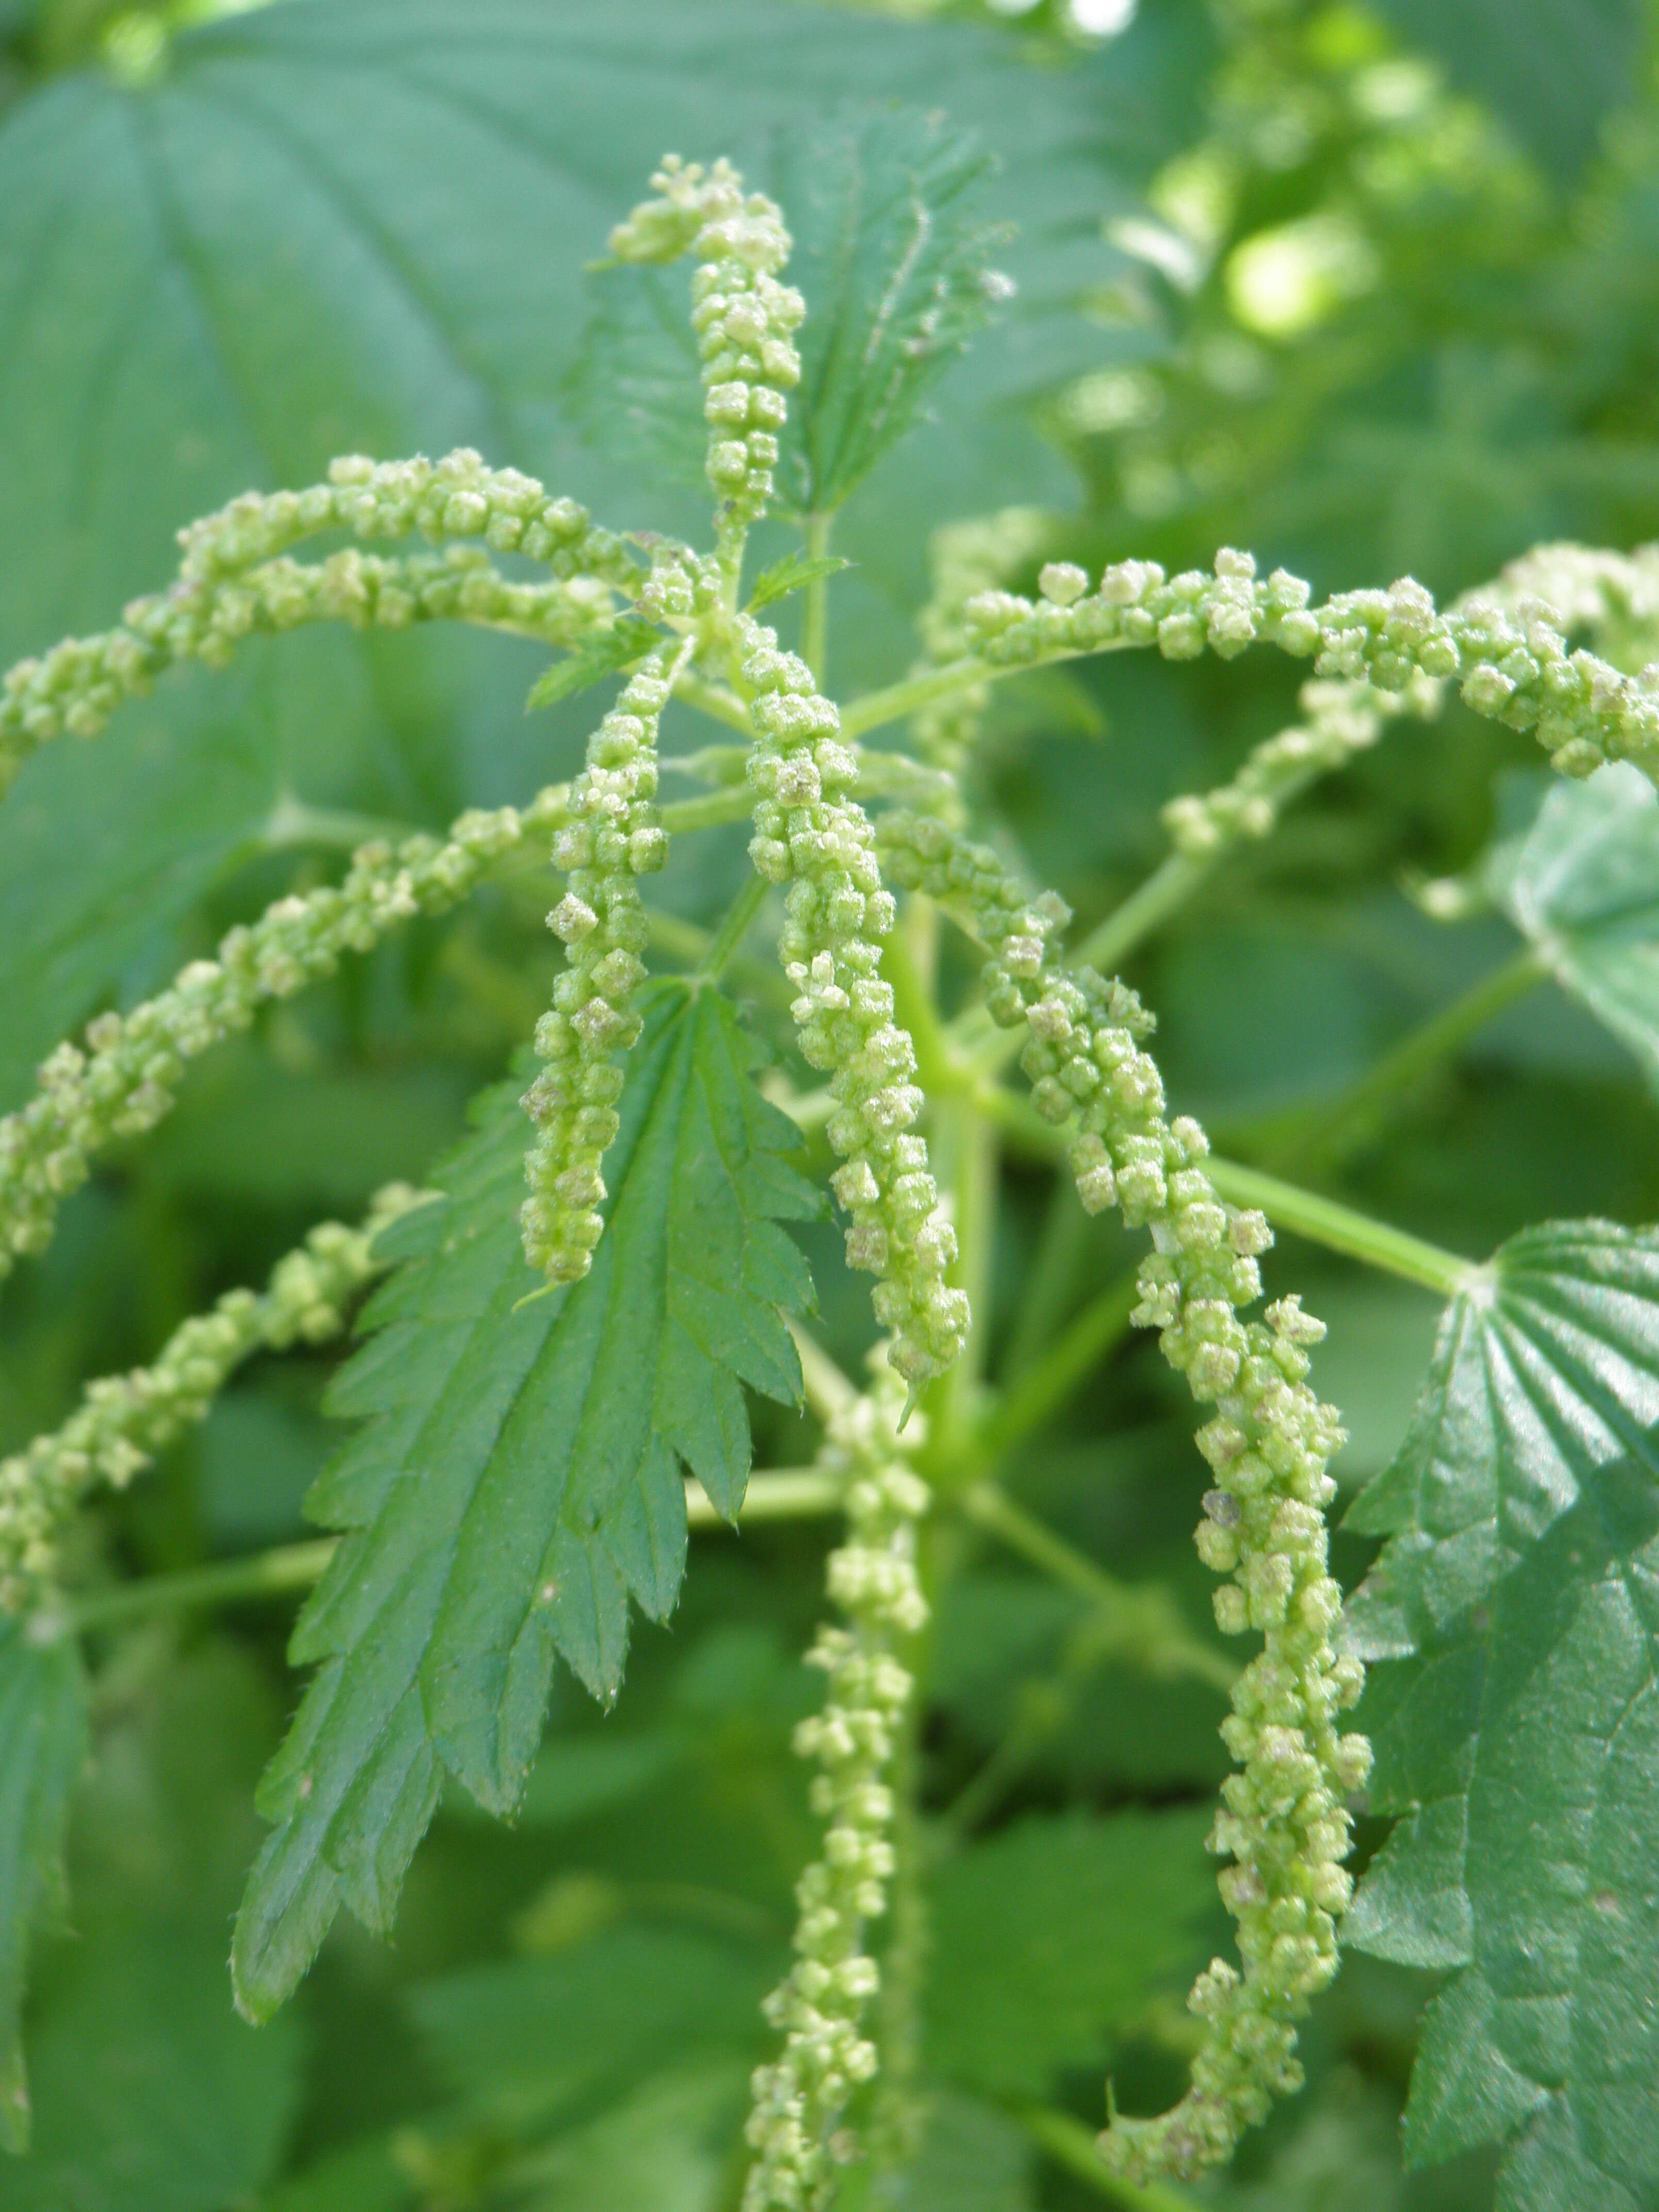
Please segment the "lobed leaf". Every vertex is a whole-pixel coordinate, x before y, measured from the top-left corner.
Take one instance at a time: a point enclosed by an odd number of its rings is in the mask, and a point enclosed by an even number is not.
[[[1526,834],[1501,845],[1487,862],[1487,882],[1509,916],[1534,945],[1558,983],[1583,1003],[1637,1056],[1651,1086],[1659,1091],[1659,793],[1647,778],[1626,763],[1613,763],[1583,782],[1553,782]]]
[[[1500,2144],[1499,2212],[1542,2212],[1566,2203],[1637,2212],[1659,2200],[1659,1889],[1652,1844],[1659,1805],[1659,1234],[1592,1222],[1529,1229],[1510,1241],[1445,1313],[1428,1381],[1400,1456],[1357,1502],[1348,1525],[1389,1540],[1350,1608],[1349,1637],[1377,1666],[1364,1714],[1377,1752],[1372,1806],[1402,1817],[1363,1882],[1344,1929],[1348,1942],[1401,1963],[1457,1970],[1429,2010],[1405,2119],[1407,2157],[1432,2161],[1488,2142]]]
[[[37,1641],[15,1620],[0,1623],[0,2145],[14,2152],[26,2148],[30,2135],[30,2107],[21,2033],[21,2014],[29,1940],[62,1886],[61,1855],[70,1794],[84,1751],[84,1685],[75,1638],[66,1636],[52,1642]]]
[[[615,1697],[627,1649],[629,1597],[655,1620],[672,1610],[686,1545],[682,1461],[728,1518],[740,1508],[750,1453],[744,1384],[786,1401],[799,1395],[799,1364],[779,1311],[811,1302],[805,1265],[777,1221],[814,1215],[819,1200],[783,1159],[797,1136],[748,1081],[748,1050],[719,995],[673,981],[650,989],[611,1152],[607,1228],[589,1275],[568,1290],[522,1303],[539,1280],[524,1262],[516,1224],[526,1137],[514,1086],[485,1094],[475,1134],[443,1171],[448,1195],[399,1223],[385,1247],[404,1261],[369,1305],[370,1340],[337,1379],[331,1408],[368,1418],[313,1491],[313,1517],[349,1532],[296,1627],[291,1656],[322,1663],[259,1795],[275,1826],[252,1875],[232,1954],[240,2003],[256,2017],[271,2010],[298,1981],[339,1904],[383,1929],[447,1770],[491,1811],[513,1811],[539,1739],[556,1653],[599,1698]]]
[[[798,550],[761,571],[755,578],[748,599],[748,611],[754,613],[817,580],[827,578],[851,566],[846,558],[835,555],[809,556],[803,548]]]
[[[526,705],[531,709],[548,705],[588,687],[647,652],[660,640],[660,635],[651,624],[637,617],[624,616],[551,665],[532,686]]]

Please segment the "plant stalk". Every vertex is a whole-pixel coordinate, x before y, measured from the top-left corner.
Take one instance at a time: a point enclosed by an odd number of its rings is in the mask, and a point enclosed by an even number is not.
[[[1274,1164],[1293,1157],[1300,1166],[1337,1167],[1362,1146],[1376,1127],[1377,1111],[1421,1078],[1453,1057],[1459,1047],[1504,1009],[1548,978],[1548,969],[1537,950],[1528,946],[1407,1036],[1330,1105],[1297,1119],[1272,1146],[1269,1155]]]
[[[829,575],[813,575],[805,588],[801,635],[801,653],[821,693],[827,686],[828,600]],[[809,559],[819,559],[828,555],[833,518],[830,514],[811,514],[805,520],[805,550]]]

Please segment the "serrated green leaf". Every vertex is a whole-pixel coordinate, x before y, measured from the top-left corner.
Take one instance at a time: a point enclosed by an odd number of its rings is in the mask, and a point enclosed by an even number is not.
[[[978,198],[994,165],[983,146],[931,115],[914,112],[849,118],[783,142],[774,185],[795,240],[789,272],[813,309],[799,334],[802,374],[780,454],[779,484],[799,514],[832,514],[915,420],[926,398],[951,361],[989,319],[997,294],[989,273],[993,251],[1007,238],[985,221]]]
[[[1626,764],[1614,763],[1583,782],[1556,782],[1548,787],[1528,831],[1497,849],[1487,866],[1487,879],[1493,894],[1564,988],[1579,999],[1635,1054],[1651,1086],[1659,1091],[1659,794],[1647,778]]]
[[[927,2053],[932,2070],[994,2097],[1040,2098],[1050,2094],[1057,2070],[1103,2063],[1112,2035],[1143,2009],[1151,1991],[1198,1964],[1206,1923],[1218,1911],[1212,1869],[1203,1849],[1208,1811],[1182,1810],[1031,1817],[943,1862],[932,1889],[933,1975],[927,1996]]]
[[[1350,1523],[1389,1540],[1350,1609],[1348,1635],[1376,1666],[1363,1715],[1377,1749],[1371,1804],[1404,1817],[1363,1881],[1344,1934],[1356,1946],[1411,1964],[1460,1969],[1429,2010],[1407,2112],[1406,2149],[1416,2161],[1438,2160],[1488,2142],[1504,2145],[1499,2212],[1540,2212],[1589,2202],[1635,2212],[1659,2200],[1659,1898],[1652,1847],[1659,1806],[1659,1233],[1585,1222],[1522,1231],[1448,1309],[1425,1389],[1399,1460],[1361,1497]]]
[[[21,2027],[21,2014],[29,1944],[43,1914],[62,1887],[61,1852],[70,1790],[82,1755],[85,1729],[84,1686],[75,1639],[34,1642],[18,1621],[0,1621],[0,2146],[15,2152],[26,2148],[30,2133],[30,2106]]]
[[[994,162],[976,142],[915,110],[851,114],[778,137],[767,173],[767,185],[785,210],[793,242],[788,276],[805,294],[809,310],[799,337],[803,370],[781,434],[777,481],[782,505],[799,514],[834,513],[895,441],[911,428],[931,387],[991,313],[994,288],[987,276],[992,246],[1006,241],[980,216],[974,204]],[[571,395],[592,434],[609,443],[637,433],[678,481],[700,476],[704,441],[683,287],[649,268],[605,270]]]
[[[647,652],[659,641],[659,634],[644,619],[623,615],[548,668],[532,688],[526,703],[527,710],[544,707],[585,689]]]
[[[799,549],[760,572],[754,580],[748,600],[749,611],[755,612],[814,581],[835,574],[852,565],[845,557],[836,555],[811,556]]]
[[[404,1262],[370,1304],[370,1340],[339,1376],[331,1407],[368,1421],[318,1482],[307,1510],[349,1534],[297,1625],[292,1656],[322,1665],[260,1790],[261,1810],[277,1825],[252,1875],[233,1950],[240,2002],[263,2014],[293,1989],[340,1903],[383,1929],[447,1770],[492,1810],[512,1811],[540,1735],[556,1653],[602,1698],[615,1696],[626,1653],[629,1597],[659,1620],[675,1602],[686,1546],[682,1459],[729,1516],[740,1507],[750,1455],[744,1384],[787,1401],[799,1395],[799,1365],[778,1310],[811,1303],[805,1264],[777,1220],[816,1213],[817,1197],[782,1161],[796,1133],[748,1080],[749,1051],[719,994],[672,981],[650,989],[606,1171],[613,1194],[592,1273],[570,1289],[522,1304],[536,1279],[523,1260],[516,1223],[526,1131],[513,1085],[486,1094],[477,1133],[439,1173],[448,1195],[396,1224],[383,1249]]]

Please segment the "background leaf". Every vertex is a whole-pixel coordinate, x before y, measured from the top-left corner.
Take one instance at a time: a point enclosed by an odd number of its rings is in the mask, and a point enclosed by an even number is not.
[[[608,1158],[609,1222],[592,1271],[577,1286],[520,1304],[536,1280],[523,1259],[515,1218],[526,1128],[512,1087],[489,1095],[476,1135],[439,1174],[450,1195],[409,1218],[386,1247],[406,1261],[368,1310],[374,1336],[336,1386],[334,1410],[370,1416],[368,1425],[319,1481],[309,1510],[352,1531],[301,1619],[292,1656],[324,1662],[259,1799],[277,1827],[254,1869],[234,1954],[241,2002],[264,2014],[294,1986],[340,1901],[382,1929],[447,1769],[494,1811],[513,1810],[541,1732],[556,1650],[598,1697],[615,1697],[627,1647],[629,1598],[660,1620],[676,1601],[686,1547],[682,1458],[728,1515],[740,1506],[750,1450],[743,1383],[787,1401],[799,1391],[799,1365],[776,1309],[811,1299],[805,1266],[775,1218],[810,1217],[819,1201],[779,1157],[797,1142],[793,1127],[749,1084],[746,1048],[718,994],[665,983],[648,995],[646,1032],[630,1060],[622,1132]]]
[[[1601,125],[1610,112],[1632,97],[1649,20],[1640,0],[1463,0],[1455,8],[1436,8],[1425,0],[1381,0],[1381,10],[1410,40],[1443,58],[1455,82],[1488,99],[1520,142],[1559,179],[1570,179],[1594,151]]]
[[[1658,2189],[1659,1911],[1650,1841],[1659,1802],[1659,1235],[1588,1223],[1522,1232],[1447,1310],[1428,1383],[1401,1457],[1358,1501],[1350,1523],[1390,1540],[1350,1611],[1356,1645],[1380,1660],[1366,1703],[1377,1753],[1372,1804],[1405,1816],[1361,1885],[1346,1940],[1402,1963],[1460,1969],[1429,2011],[1406,2114],[1406,2149],[1414,2161],[1442,2160],[1491,2141],[1505,2145],[1498,2193],[1502,2212],[1539,2212],[1567,2200],[1637,2209]]]
[[[83,1686],[77,1648],[71,1637],[45,1644],[29,1638],[20,1625],[9,1620],[0,1625],[0,2146],[20,2151],[29,2140],[30,2106],[21,2032],[21,2014],[29,1945],[44,1913],[58,1897],[63,1881],[61,1856],[70,1793],[82,1753],[85,1725]]]
[[[1559,984],[1583,1001],[1637,1056],[1650,1085],[1659,1091],[1659,794],[1648,780],[1626,764],[1612,764],[1583,783],[1557,782],[1547,788],[1529,831],[1498,849],[1488,864],[1487,880],[1515,925],[1528,938]]]
[[[1028,1818],[942,1862],[933,1885],[933,1971],[928,1997],[926,2051],[933,2071],[995,2097],[1042,2098],[1060,2069],[1103,2063],[1112,2036],[1133,2020],[1159,1983],[1173,1984],[1194,1963],[1216,1906],[1213,1873],[1202,1849],[1207,1811],[1180,1810]]]

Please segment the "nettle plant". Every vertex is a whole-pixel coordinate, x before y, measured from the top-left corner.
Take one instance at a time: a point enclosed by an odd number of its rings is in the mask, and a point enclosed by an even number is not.
[[[179,581],[106,632],[15,668],[0,697],[0,757],[96,733],[125,700],[183,661],[220,665],[245,638],[325,621],[506,629],[559,651],[538,698],[622,678],[584,767],[520,806],[461,816],[447,837],[362,845],[340,883],[281,898],[156,997],[96,1020],[46,1060],[34,1098],[0,1122],[0,1250],[7,1267],[40,1251],[101,1151],[167,1112],[188,1063],[412,919],[551,850],[564,954],[553,1004],[428,1189],[384,1191],[365,1221],[319,1226],[259,1291],[234,1290],[175,1334],[149,1367],[91,1383],[71,1419],[0,1467],[0,2043],[5,2128],[27,2138],[20,2027],[26,1942],[52,1896],[86,1692],[79,1656],[131,1591],[64,1571],[65,1518],[102,1487],[128,1485],[250,1354],[321,1341],[357,1317],[366,1341],[340,1371],[331,1408],[358,1428],[314,1486],[309,1512],[333,1534],[227,1577],[227,1590],[315,1579],[290,1647],[315,1671],[258,1797],[270,1832],[234,1928],[235,2002],[261,2021],[294,1992],[342,1905],[373,1930],[451,1782],[510,1818],[543,1735],[557,1662],[607,1705],[618,1694],[634,1607],[662,1621],[681,1588],[690,1528],[840,1513],[846,1534],[828,1560],[832,1616],[807,1655],[825,1678],[797,1732],[822,1845],[799,1883],[793,1962],[766,2002],[772,2055],[753,2074],[742,2203],[788,2212],[853,2200],[905,2164],[922,2125],[921,1987],[962,1919],[927,1937],[933,1881],[947,1850],[920,1796],[927,1625],[964,1522],[1105,1603],[1122,1650],[1231,1688],[1227,1778],[1209,1842],[1237,1958],[1216,1957],[1188,1997],[1190,2085],[1156,2117],[1110,2106],[1081,2154],[1054,2113],[1045,2137],[1110,2193],[1225,2161],[1276,2097],[1297,2089],[1297,2026],[1353,1945],[1451,1976],[1432,2001],[1405,2124],[1423,2160],[1486,2142],[1509,2206],[1659,2204],[1659,1235],[1607,1222],[1530,1228],[1480,1264],[1216,1157],[1191,1115],[1171,1112],[1150,1048],[1154,1018],[1111,972],[1233,846],[1413,714],[1453,693],[1510,729],[1532,733],[1563,779],[1492,868],[1492,887],[1552,972],[1653,1056],[1630,915],[1652,900],[1659,689],[1621,664],[1640,658],[1659,610],[1659,567],[1644,558],[1547,548],[1486,591],[1442,611],[1410,580],[1314,604],[1308,585],[1219,552],[1212,572],[1041,566],[1034,597],[1005,588],[1036,556],[1028,514],[943,537],[915,672],[839,705],[825,690],[830,515],[914,415],[929,376],[996,300],[985,235],[939,223],[920,198],[832,372],[802,388],[797,335],[812,305],[787,283],[784,216],[732,171],[667,160],[611,240],[616,262],[692,264],[713,547],[617,534],[514,471],[462,451],[438,461],[337,461],[325,484],[246,497],[185,532]],[[1077,943],[1053,894],[975,833],[973,755],[992,685],[1085,655],[1154,650],[1170,660],[1273,646],[1311,666],[1297,725],[1256,747],[1231,783],[1167,810],[1173,850],[1149,883]],[[1122,1327],[1151,1329],[1187,1384],[1208,1471],[1196,1540],[1237,1669],[1166,1601],[1135,1597],[1006,1493],[1006,1457]],[[1256,1310],[1271,1223],[1426,1286],[1449,1300],[1408,1441],[1350,1522],[1387,1540],[1346,1611],[1326,1555],[1340,1421],[1309,1385],[1322,1327],[1293,1295]],[[1000,1147],[1053,1161],[1091,1215],[1113,1209],[1147,1235],[1133,1290],[1111,1283],[1020,1386],[1000,1401],[985,1383],[988,1286]],[[752,878],[682,975],[648,975],[653,875],[672,838],[752,817]],[[882,1346],[868,1377],[847,1376],[813,1338],[805,1264],[783,1224],[823,1211],[799,1162],[803,1132],[822,1139],[849,1265],[872,1277]],[[752,1474],[748,1393],[804,1399],[822,1434],[816,1462]],[[805,549],[745,581],[745,544],[774,499],[795,407]],[[781,907],[781,1024],[764,988],[728,996],[763,915]],[[732,727],[737,741],[664,760],[659,732],[678,702]],[[938,917],[975,952],[972,1002],[943,1006]],[[1358,1808],[1399,1816],[1355,1897],[1348,1854]],[[761,619],[800,593],[799,651]],[[328,532],[357,542],[307,562],[293,548]],[[665,803],[671,765],[708,787]]]

